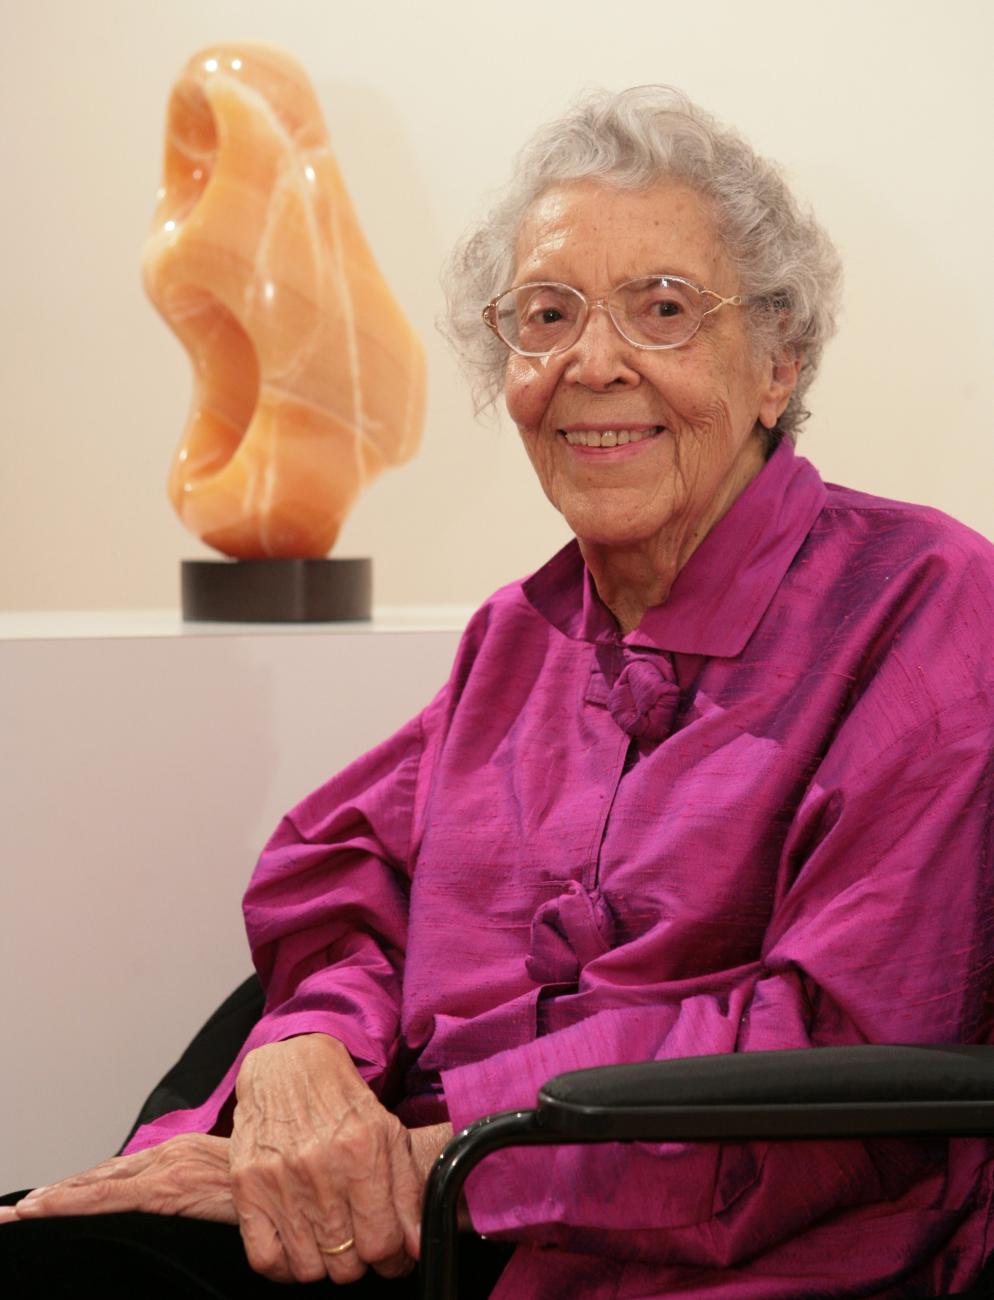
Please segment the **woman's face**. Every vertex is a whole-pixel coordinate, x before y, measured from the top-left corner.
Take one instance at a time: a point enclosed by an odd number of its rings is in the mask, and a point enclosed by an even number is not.
[[[583,543],[612,547],[661,543],[682,553],[695,545],[763,465],[763,427],[773,428],[796,382],[797,364],[759,355],[749,342],[746,310],[729,304],[705,318],[698,333],[679,349],[640,350],[623,339],[604,310],[590,311],[581,338],[567,351],[543,359],[509,355],[505,399],[547,496]],[[736,275],[724,252],[707,199],[684,184],[669,181],[643,191],[621,191],[587,180],[551,187],[532,205],[519,234],[514,284],[545,280],[567,283],[596,300],[624,281],[666,271],[730,298],[739,290]],[[610,430],[642,433],[640,440],[613,447],[572,445],[566,435]]]

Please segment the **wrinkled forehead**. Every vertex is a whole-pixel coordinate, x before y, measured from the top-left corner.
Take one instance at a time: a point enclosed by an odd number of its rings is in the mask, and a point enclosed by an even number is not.
[[[583,180],[553,185],[544,191],[527,210],[516,239],[513,284],[539,279],[560,280],[591,294],[603,294],[622,281],[649,273],[668,272],[725,292],[735,292],[731,265],[718,231],[713,205],[707,197],[683,182],[665,181],[641,190],[625,190],[601,181]]]

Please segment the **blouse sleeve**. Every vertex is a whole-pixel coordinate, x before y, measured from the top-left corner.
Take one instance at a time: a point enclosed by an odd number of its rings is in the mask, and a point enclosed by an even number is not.
[[[401,978],[407,929],[410,837],[427,730],[438,711],[441,695],[420,716],[316,790],[283,818],[261,855],[244,899],[245,922],[253,958],[266,995],[264,1012],[216,1090],[200,1108],[172,1112],[139,1129],[126,1149],[130,1152],[158,1144],[177,1133],[210,1131],[232,1092],[240,1063],[249,1049],[304,1033],[324,1032],[343,1041],[364,1079],[379,1093],[386,1083],[398,1041]]]
[[[303,1033],[323,1032],[342,1040],[368,1083],[381,1086],[398,1037],[401,976],[407,924],[408,877],[407,868],[411,822],[422,744],[422,723],[420,717],[318,789],[285,816],[264,849],[245,896],[243,907],[252,956],[266,995],[264,1015],[254,1034],[266,1035],[257,1041],[272,1041]]]
[[[842,738],[823,761],[795,817],[782,852],[780,879],[785,882],[758,962],[710,977],[698,987],[686,980],[651,1005],[602,1011],[581,1023],[443,1074],[446,1101],[456,1130],[489,1112],[532,1106],[541,1083],[564,1070],[617,1062],[845,1043],[926,1043],[986,1041],[990,1034],[990,967],[994,958],[991,767],[994,737],[987,696],[952,705],[876,752]],[[911,1213],[920,1235],[923,1212],[951,1212],[943,1199],[959,1177],[959,1197],[968,1193],[982,1143],[952,1144],[949,1165],[924,1144],[850,1141],[821,1144],[761,1143],[686,1147],[645,1145],[522,1149],[491,1156],[472,1176],[466,1189],[476,1230],[626,1258],[724,1268],[792,1238],[845,1208],[886,1204],[888,1214]],[[893,1250],[901,1229],[893,1218],[882,1249]]]

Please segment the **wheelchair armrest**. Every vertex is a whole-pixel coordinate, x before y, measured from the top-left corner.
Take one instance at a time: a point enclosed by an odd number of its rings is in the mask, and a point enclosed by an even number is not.
[[[728,1140],[758,1138],[813,1138],[870,1135],[919,1135],[950,1136],[994,1132],[994,1047],[862,1045],[700,1057],[594,1068],[562,1074],[549,1081],[539,1092],[537,1116],[542,1129],[556,1132],[562,1141],[625,1140]]]
[[[427,1184],[422,1226],[422,1295],[433,1300],[452,1300],[456,1293],[455,1255],[456,1211],[463,1185],[471,1170],[489,1153],[510,1146],[650,1140],[662,1141],[837,1138],[879,1136],[965,1136],[994,1134],[994,1046],[943,1046],[927,1047],[861,1045],[723,1055],[591,1068],[558,1075],[540,1089],[536,1108],[487,1116],[455,1135],[436,1161]]]

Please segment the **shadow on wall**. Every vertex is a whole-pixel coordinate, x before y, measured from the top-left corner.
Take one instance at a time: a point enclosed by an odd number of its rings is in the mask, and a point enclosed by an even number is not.
[[[988,440],[978,441],[969,430],[985,428],[989,364],[982,351],[986,287],[983,278],[973,278],[949,241],[955,237],[955,217],[949,213],[949,232],[942,240],[878,188],[868,190],[851,171],[840,171],[825,188],[840,196],[837,209],[822,203],[818,213],[839,249],[845,272],[844,299],[837,336],[827,347],[822,373],[810,393],[812,418],[799,437],[798,451],[814,460],[824,478],[887,497],[918,501],[945,510],[990,537],[994,537],[988,484],[994,471],[994,453]],[[913,353],[894,347],[895,337],[905,337],[910,320],[920,326]],[[930,467],[927,493],[922,489],[922,465]],[[970,471],[964,475],[964,451],[969,455]],[[873,262],[860,261],[873,249]],[[948,455],[950,445],[960,453]]]
[[[430,352],[440,298],[437,287],[438,269],[448,249],[443,246],[437,220],[437,204],[427,187],[406,122],[391,102],[366,85],[318,78],[314,84],[322,106],[331,144],[364,233],[383,275]],[[406,237],[397,230],[411,232]]]

